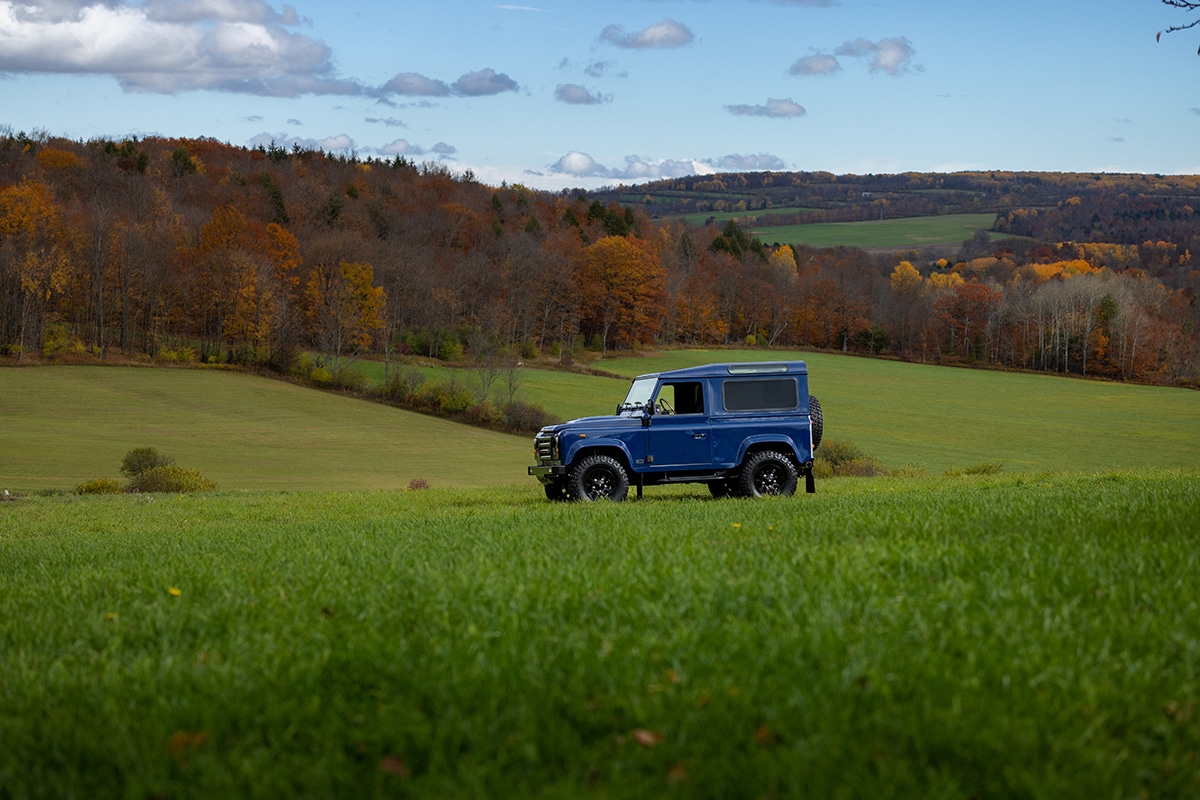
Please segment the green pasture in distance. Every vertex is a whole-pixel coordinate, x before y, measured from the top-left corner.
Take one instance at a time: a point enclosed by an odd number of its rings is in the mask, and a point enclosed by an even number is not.
[[[126,451],[149,445],[175,458],[180,466],[194,468],[224,489],[400,489],[416,478],[435,486],[462,487],[525,482],[530,448],[526,438],[487,431],[385,406],[301,387],[263,377],[227,371],[119,367],[53,366],[0,369],[0,490],[25,491],[44,489],[73,490],[79,483],[98,478],[121,478],[119,468]]]
[[[632,503],[550,504],[535,486],[461,490],[28,497],[0,503],[0,743],[0,795],[13,798],[285,797],[692,798],[732,797],[883,798],[1194,798],[1200,795],[1200,724],[1197,720],[1200,471],[825,481],[819,494],[748,501],[656,494]]]
[[[723,225],[730,220],[739,220],[751,217],[761,217],[769,215],[791,214],[822,210],[808,207],[785,207],[775,208],[771,208],[737,212],[726,211],[722,212],[697,212],[679,215],[670,215],[668,219],[682,219],[691,225],[698,226],[704,225],[708,220],[712,219],[719,225]]]
[[[938,474],[948,468],[1003,463],[1005,471],[1133,469],[1147,467],[1190,467],[1200,464],[1200,393],[1183,389],[1122,384],[1046,375],[953,368],[820,353],[736,350],[664,351],[650,356],[605,360],[592,365],[628,377],[711,362],[740,361],[805,360],[809,367],[810,392],[822,402],[826,438],[852,443],[893,469],[908,465],[921,465]]]
[[[893,248],[900,250],[936,244],[958,243],[970,239],[979,231],[986,231],[994,224],[995,214],[961,214],[837,223],[822,223],[782,226],[763,226],[754,228],[750,231],[765,244],[780,244],[803,245],[820,248],[846,246],[868,249],[879,248]]]

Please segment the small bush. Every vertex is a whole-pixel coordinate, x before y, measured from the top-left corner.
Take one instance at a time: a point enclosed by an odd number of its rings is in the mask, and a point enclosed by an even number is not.
[[[880,460],[865,454],[862,450],[852,443],[833,440],[826,440],[818,450],[814,466],[814,477],[820,478],[837,477],[877,477],[886,476],[890,473]]]
[[[90,494],[120,494],[123,490],[123,485],[119,480],[113,479],[95,479],[78,485],[76,488],[76,493],[81,495]]]
[[[415,392],[425,381],[425,377],[418,371],[414,369],[404,369],[389,376],[388,382],[379,391],[381,397],[387,401],[397,403],[403,401]]]
[[[509,431],[516,433],[535,433],[552,421],[543,407],[519,401],[505,405],[501,412],[504,428]]]
[[[866,454],[854,444],[847,442],[835,440],[825,440],[817,451],[816,459],[827,462],[832,467],[836,468],[840,464],[857,459],[865,458]]]
[[[127,491],[152,493],[157,492],[184,493],[216,490],[216,483],[203,477],[197,470],[169,465],[154,467],[134,475],[129,482]]]
[[[919,465],[907,464],[897,470],[892,471],[891,476],[906,479],[921,479],[926,477],[926,469],[924,464]]]
[[[407,486],[407,490],[422,490],[430,488],[430,484],[425,479],[417,478],[411,480]]]
[[[489,401],[485,400],[469,407],[459,415],[459,420],[464,423],[483,428],[498,428],[501,424],[501,413]]]
[[[450,416],[460,414],[467,410],[473,403],[473,396],[469,388],[440,383],[430,383],[423,383],[412,395],[412,407],[418,410],[423,410],[436,415]]]
[[[845,461],[833,467],[833,475],[840,477],[885,477],[889,474],[887,469],[879,459],[871,457],[861,457]]]
[[[368,377],[360,371],[351,369],[342,369],[333,380],[334,385],[341,389],[353,392],[361,392],[366,388],[369,383]]]
[[[153,468],[172,466],[175,462],[175,458],[159,453],[154,447],[138,447],[127,452],[122,462],[120,470],[124,476],[131,478]]]
[[[963,468],[950,467],[945,470],[945,476],[954,477],[972,475],[993,475],[1003,470],[1003,463],[985,463],[974,466]]]

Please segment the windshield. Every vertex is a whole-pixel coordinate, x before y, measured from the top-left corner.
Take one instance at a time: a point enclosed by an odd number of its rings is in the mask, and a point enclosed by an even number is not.
[[[620,411],[626,411],[649,408],[654,392],[657,385],[657,376],[636,379],[632,384],[624,401],[620,407]]]

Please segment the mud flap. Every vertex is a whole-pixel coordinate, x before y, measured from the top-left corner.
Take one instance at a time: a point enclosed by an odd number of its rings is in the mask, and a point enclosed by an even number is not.
[[[805,471],[805,488],[807,494],[815,494],[815,481],[812,468]]]

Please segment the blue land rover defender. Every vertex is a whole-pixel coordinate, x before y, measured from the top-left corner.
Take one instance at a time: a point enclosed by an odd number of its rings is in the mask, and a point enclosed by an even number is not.
[[[632,483],[641,498],[643,486],[676,483],[705,483],[715,498],[794,494],[800,474],[805,477],[807,492],[814,493],[813,458],[822,436],[822,414],[819,402],[808,393],[807,367],[803,361],[709,365],[638,376],[613,416],[587,417],[541,428],[534,441],[536,463],[527,472],[541,481],[549,500],[624,500]]]

